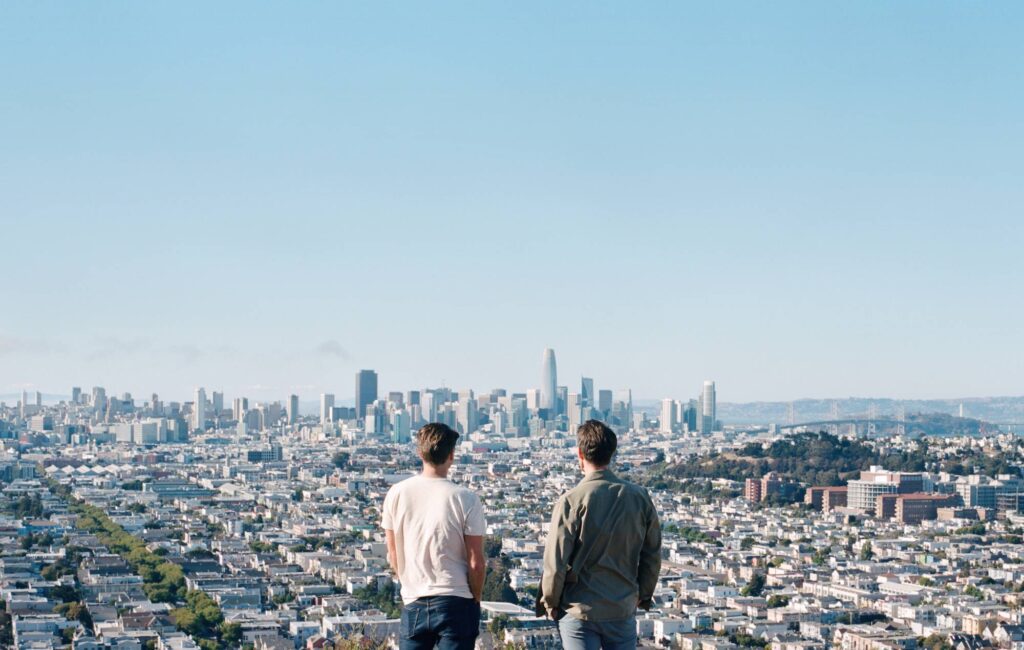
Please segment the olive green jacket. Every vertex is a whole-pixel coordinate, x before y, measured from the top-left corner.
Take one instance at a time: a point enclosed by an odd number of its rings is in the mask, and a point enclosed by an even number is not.
[[[564,612],[582,620],[605,621],[621,620],[635,615],[637,607],[649,610],[661,567],[661,533],[659,519],[649,495],[643,488],[618,478],[611,470],[604,469],[587,474],[578,485],[559,499],[553,512],[545,549],[540,604],[554,619]]]

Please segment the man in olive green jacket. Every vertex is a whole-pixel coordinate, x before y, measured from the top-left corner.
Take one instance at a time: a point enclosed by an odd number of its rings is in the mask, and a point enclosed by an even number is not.
[[[577,434],[579,465],[585,476],[577,486],[559,499],[554,509],[546,543],[540,604],[558,624],[563,646],[567,650],[636,648],[636,608],[650,609],[661,566],[661,534],[658,516],[646,490],[619,478],[608,468],[617,445],[615,433],[601,422],[590,420],[579,427]]]

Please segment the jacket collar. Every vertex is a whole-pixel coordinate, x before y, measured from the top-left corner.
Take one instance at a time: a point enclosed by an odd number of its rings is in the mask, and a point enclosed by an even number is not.
[[[614,481],[618,480],[615,474],[607,467],[602,469],[586,474],[580,483],[599,480],[607,480]]]

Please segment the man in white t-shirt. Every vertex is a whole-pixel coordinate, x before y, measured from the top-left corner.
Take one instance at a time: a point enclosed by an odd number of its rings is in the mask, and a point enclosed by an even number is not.
[[[381,524],[386,533],[389,564],[400,580],[403,603],[400,642],[400,650],[427,650],[436,646],[446,650],[471,650],[479,631],[481,594],[485,575],[483,540],[486,525],[480,499],[472,492],[451,482],[447,477],[454,460],[454,451],[459,434],[444,424],[432,422],[422,427],[417,434],[418,448],[424,467],[420,474],[395,484],[384,499]]]

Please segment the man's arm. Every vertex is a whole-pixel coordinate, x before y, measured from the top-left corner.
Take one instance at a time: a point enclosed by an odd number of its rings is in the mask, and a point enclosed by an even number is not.
[[[652,600],[658,581],[662,561],[661,554],[661,533],[660,522],[655,508],[650,504],[644,543],[641,551],[638,572],[638,582],[639,588],[638,607],[648,611],[652,605]]]
[[[465,535],[464,537],[468,560],[469,569],[468,576],[469,588],[475,600],[480,603],[482,597],[482,591],[485,579],[486,565],[483,548],[483,535]]]
[[[545,548],[541,589],[543,606],[553,619],[560,606],[569,561],[575,546],[574,526],[571,509],[568,500],[563,497],[557,503],[553,511]]]
[[[398,566],[397,549],[395,538],[394,531],[390,529],[386,529],[387,560],[395,577],[399,576]]]

